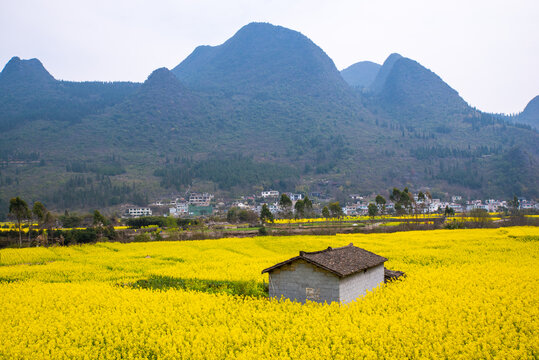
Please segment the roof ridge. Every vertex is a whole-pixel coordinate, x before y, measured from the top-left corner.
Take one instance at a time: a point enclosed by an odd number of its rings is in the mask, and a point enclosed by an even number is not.
[[[333,248],[330,246],[326,249],[312,252],[300,251],[300,256],[315,254],[318,254],[331,251],[346,249],[350,247],[353,247],[353,243],[351,243],[349,244],[341,247]]]

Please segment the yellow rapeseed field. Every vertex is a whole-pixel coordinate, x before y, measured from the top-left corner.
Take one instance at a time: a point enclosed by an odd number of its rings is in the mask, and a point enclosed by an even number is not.
[[[451,359],[538,359],[539,352],[539,227],[515,227],[498,229],[464,230],[445,230],[362,235],[267,237],[180,242],[131,243],[101,243],[81,246],[0,250],[0,359],[303,359],[397,359],[416,358]],[[308,303],[304,305],[288,301],[172,289],[164,290],[134,288],[129,285],[155,276],[188,279],[267,282],[267,276],[260,273],[262,269],[296,255],[299,250],[317,250],[332,246],[341,246],[350,243],[389,258],[386,267],[407,272],[407,277],[381,286],[349,305]]]

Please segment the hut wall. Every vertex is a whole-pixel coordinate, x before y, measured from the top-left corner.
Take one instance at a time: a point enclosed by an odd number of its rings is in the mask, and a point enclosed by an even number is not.
[[[279,298],[282,296],[291,300],[295,300],[303,303],[307,300],[319,302],[326,302],[339,301],[339,278],[335,275],[327,271],[314,266],[304,261],[297,261],[270,272],[269,277],[269,296]]]
[[[366,294],[367,290],[371,290],[375,288],[380,284],[384,282],[384,263],[349,276],[345,277],[340,280],[339,295],[340,293],[340,301],[344,303],[348,303],[357,299],[358,297]]]

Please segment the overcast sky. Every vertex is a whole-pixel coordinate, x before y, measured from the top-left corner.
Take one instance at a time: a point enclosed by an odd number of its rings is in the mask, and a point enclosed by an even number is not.
[[[55,78],[67,80],[119,80],[142,81],[157,67],[175,67],[199,45],[218,45],[230,38],[241,26],[254,21],[265,21],[300,31],[323,49],[333,60],[338,68],[342,69],[356,62],[366,60],[382,63],[390,53],[395,52],[415,60],[436,73],[458,92],[471,105],[485,111],[511,113],[520,112],[533,97],[539,94],[539,0],[444,0],[357,0],[343,1],[299,0],[237,0],[231,1],[207,0],[177,1],[109,0],[78,1],[74,0],[2,0],[0,7],[0,63],[2,68],[11,57],[39,58]]]

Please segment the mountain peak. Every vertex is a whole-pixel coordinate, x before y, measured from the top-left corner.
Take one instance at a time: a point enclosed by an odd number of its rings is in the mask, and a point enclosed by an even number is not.
[[[403,58],[400,54],[396,53],[391,53],[388,57],[384,62],[382,66],[379,70],[375,78],[370,87],[370,91],[377,93],[381,92],[384,87],[386,81],[393,68],[394,64],[399,60]]]
[[[47,71],[39,60],[35,58],[27,60],[23,60],[16,56],[15,56],[6,64],[0,75],[0,82],[5,82],[20,81],[36,83],[51,82],[55,81],[54,77]]]
[[[518,115],[518,121],[527,124],[531,125],[532,127],[539,128],[539,95],[531,100],[527,105],[523,111]]]
[[[371,87],[371,91],[384,103],[387,109],[397,113],[401,120],[406,119],[424,125],[424,120],[433,123],[443,123],[447,112],[455,114],[463,114],[470,110],[465,101],[459,96],[458,92],[453,89],[436,74],[415,61],[397,54],[391,54],[384,63]]]
[[[156,92],[167,91],[175,94],[180,93],[184,93],[185,89],[184,87],[178,79],[169,69],[163,67],[153,71],[142,85],[141,92]]]
[[[145,83],[150,83],[160,81],[158,82],[165,81],[173,81],[178,82],[177,78],[174,75],[168,68],[164,67],[155,70],[149,75]]]
[[[333,87],[341,87],[346,86],[333,62],[321,49],[305,36],[296,31],[267,23],[250,23],[238,30],[235,35],[219,46],[209,46],[197,47],[194,52],[171,71],[184,83],[190,87],[202,89],[218,89],[236,93],[269,92],[273,93],[281,91],[295,91],[299,89],[303,92],[313,90],[315,84],[330,81]]]
[[[372,83],[375,79],[381,67],[381,65],[368,61],[363,61],[354,64],[345,69],[340,72],[345,81],[351,86],[362,89],[368,88]]]

